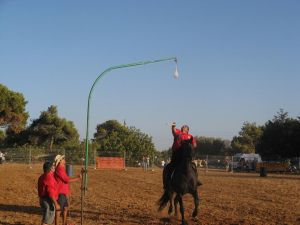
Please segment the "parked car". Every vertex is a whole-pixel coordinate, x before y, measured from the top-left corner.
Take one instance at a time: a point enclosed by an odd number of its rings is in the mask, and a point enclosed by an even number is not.
[[[249,153],[250,154],[243,153],[238,153],[233,156],[233,164],[232,162],[233,169],[240,170],[247,170],[247,171],[256,169],[256,164],[262,162],[261,156],[259,154]]]

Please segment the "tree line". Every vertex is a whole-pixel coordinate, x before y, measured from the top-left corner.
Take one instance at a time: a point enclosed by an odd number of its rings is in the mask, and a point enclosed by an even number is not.
[[[63,118],[59,117],[57,107],[53,105],[49,106],[47,110],[41,112],[39,118],[32,120],[31,124],[27,125],[27,121],[29,114],[24,110],[27,103],[21,93],[15,92],[10,90],[5,86],[0,83],[0,125],[2,129],[0,129],[0,147],[5,148],[16,148],[20,147],[48,149],[50,153],[54,149],[64,149],[69,151],[73,151],[84,148],[84,144],[85,140],[80,141],[78,132],[73,122]],[[116,120],[110,120],[96,126],[96,131],[93,136],[94,138],[89,141],[89,145],[98,152],[122,156],[125,154],[128,161],[138,161],[144,156],[156,156],[159,154],[156,150],[151,136],[144,133],[140,130],[134,127],[130,127],[120,123]]]
[[[32,147],[48,149],[62,149],[70,150],[84,147],[83,141],[80,141],[78,132],[73,122],[63,118],[59,117],[57,107],[53,105],[49,106],[47,110],[41,112],[39,118],[32,120],[31,124],[27,125],[27,120],[30,114],[25,109],[27,102],[22,94],[8,89],[5,85],[0,84],[0,127],[0,147]],[[295,157],[300,157],[300,117],[294,118],[289,117],[288,113],[281,109],[274,117],[261,126],[256,125],[256,123],[244,122],[239,133],[230,140],[225,140],[220,138],[195,136],[198,144],[195,150],[195,156],[198,157],[205,155],[232,155],[236,153],[258,153],[266,157],[284,158]],[[143,156],[157,156],[161,158],[169,158],[171,151],[170,149],[160,152],[156,150],[151,137],[134,127],[129,127],[114,120],[109,120],[96,126],[96,130],[89,144],[100,152],[115,153],[121,155],[125,153],[128,158],[133,161],[138,161]]]
[[[239,135],[234,137],[231,144],[233,149],[242,150],[243,152],[256,153],[260,153],[263,157],[276,159],[283,158],[287,158],[300,157],[300,117],[294,118],[290,117],[287,112],[282,109],[281,108],[274,117],[273,119],[269,120],[262,126],[258,126],[254,123],[245,122],[239,134]]]
[[[260,126],[256,125],[256,123],[244,122],[238,135],[233,137],[232,140],[225,140],[220,138],[195,136],[197,142],[197,146],[195,150],[195,157],[200,158],[206,155],[220,155],[231,156],[237,153],[257,153],[266,159],[270,159],[291,158],[300,157],[300,117],[295,118],[289,117],[288,113],[281,108],[274,117],[273,119],[267,121],[264,125]],[[162,152],[165,157],[171,155],[171,149]]]

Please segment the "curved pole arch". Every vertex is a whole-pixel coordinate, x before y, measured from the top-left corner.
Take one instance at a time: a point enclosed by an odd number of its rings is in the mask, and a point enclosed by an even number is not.
[[[94,89],[97,83],[104,75],[113,70],[130,67],[139,66],[167,61],[173,60],[176,64],[175,78],[176,77],[178,76],[177,67],[177,58],[175,57],[167,57],[169,58],[157,59],[159,60],[142,61],[128,64],[124,64],[110,67],[102,72],[96,79],[93,83],[88,96],[87,112],[86,123],[86,130],[85,149],[85,159],[84,178],[84,182],[83,187],[84,193],[86,192],[87,188],[87,180],[88,162],[89,142],[89,119],[90,109],[91,97]]]

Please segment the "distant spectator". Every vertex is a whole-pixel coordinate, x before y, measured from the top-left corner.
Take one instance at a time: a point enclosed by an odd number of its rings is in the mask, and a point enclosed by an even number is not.
[[[230,166],[231,164],[231,160],[227,158],[225,160],[226,170],[228,173],[231,169]]]
[[[5,161],[5,156],[6,154],[1,152],[0,150],[0,164],[4,163]]]
[[[165,166],[165,161],[163,159],[161,162],[161,167],[164,168]]]

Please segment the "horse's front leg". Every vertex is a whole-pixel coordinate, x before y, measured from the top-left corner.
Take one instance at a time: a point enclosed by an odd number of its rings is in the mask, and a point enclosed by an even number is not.
[[[192,215],[195,220],[198,220],[198,216],[197,218],[198,212],[199,202],[199,198],[198,194],[197,189],[192,193],[194,200],[194,207],[195,207]]]
[[[181,194],[177,194],[176,197],[177,200],[174,201],[178,201],[180,206],[180,210],[182,219],[181,218],[182,222],[181,224],[183,225],[187,225],[187,223],[184,216],[184,208],[183,203],[182,196]]]

